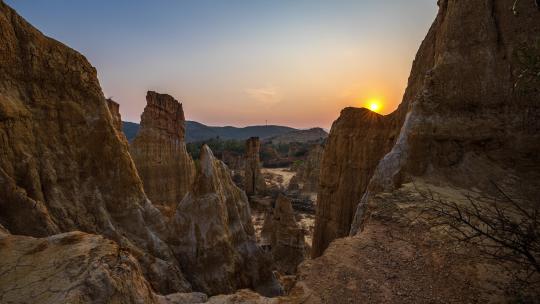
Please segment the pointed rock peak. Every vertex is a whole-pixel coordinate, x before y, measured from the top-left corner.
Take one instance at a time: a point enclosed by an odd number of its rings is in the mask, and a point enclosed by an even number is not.
[[[200,195],[207,193],[213,193],[225,185],[233,184],[232,180],[223,163],[214,156],[212,151],[209,146],[205,144],[202,146],[199,161],[199,169],[197,170],[195,183],[193,185],[193,193]]]
[[[244,175],[245,183],[245,190],[247,195],[254,195],[259,193],[264,192],[266,187],[264,179],[261,173],[260,155],[260,142],[259,137],[250,137],[246,142],[245,169]]]
[[[294,221],[294,211],[291,202],[287,197],[282,194],[279,194],[278,198],[277,198],[274,210],[274,215],[279,215],[280,217],[287,216],[292,217]]]
[[[186,148],[185,141],[185,118],[181,104],[170,95],[149,91],[146,96],[147,104],[141,116],[141,122],[139,131],[130,146],[131,154],[144,185],[145,192],[153,203],[165,214],[170,215],[174,214],[174,208],[190,189],[195,178],[195,165]]]
[[[206,177],[210,177],[214,175],[215,173],[216,168],[215,167],[215,163],[216,159],[212,151],[208,145],[204,144],[201,149],[200,158],[199,157],[200,167],[200,172]]]
[[[123,135],[122,130],[122,121],[121,116],[119,110],[120,105],[117,102],[110,98],[109,98],[105,101],[107,102],[107,106],[111,115],[113,125],[118,133],[118,134]]]

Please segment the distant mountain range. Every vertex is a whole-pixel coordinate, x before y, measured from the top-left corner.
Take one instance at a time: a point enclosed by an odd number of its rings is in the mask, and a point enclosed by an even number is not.
[[[314,128],[306,130],[295,130],[278,135],[266,138],[262,141],[276,145],[279,144],[287,144],[295,142],[307,143],[308,142],[322,142],[328,137],[328,133],[324,129],[320,128]]]
[[[229,126],[221,127],[209,126],[193,121],[186,121],[186,142],[193,142],[205,140],[218,137],[222,139],[230,139],[243,140],[255,136],[264,139],[275,137],[293,132],[300,132],[305,131],[289,127],[273,125],[263,126],[250,126],[241,128]],[[135,137],[139,128],[139,124],[131,122],[123,122],[123,130],[127,138],[131,142]],[[325,134],[324,130],[320,129]]]

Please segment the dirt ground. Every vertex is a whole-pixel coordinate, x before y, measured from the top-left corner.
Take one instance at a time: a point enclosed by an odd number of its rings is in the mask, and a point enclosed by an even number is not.
[[[286,168],[262,168],[261,171],[262,175],[264,176],[267,181],[267,185],[269,183],[274,183],[281,187],[281,188],[286,189],[288,188],[291,179],[296,173],[297,172],[291,171],[288,167]],[[269,179],[269,178],[270,176],[273,176]]]
[[[373,208],[368,223],[360,234],[334,241],[322,257],[302,263],[297,274],[297,284],[283,303],[506,303],[508,299],[516,299],[515,303],[539,303],[533,298],[523,302],[521,294],[513,293],[512,280],[500,265],[479,256],[479,253],[465,244],[453,241],[442,231],[419,217],[424,202],[416,190],[416,185],[407,184],[398,191],[376,195],[371,202]],[[463,193],[458,189],[430,186],[432,190],[456,200],[463,198]]]

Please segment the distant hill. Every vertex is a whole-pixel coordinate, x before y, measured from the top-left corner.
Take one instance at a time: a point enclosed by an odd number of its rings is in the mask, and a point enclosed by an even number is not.
[[[123,121],[122,123],[122,127],[123,131],[129,142],[131,142],[135,137],[137,133],[139,128],[139,124],[136,123]]]
[[[300,130],[284,126],[269,125],[267,126],[250,126],[241,128],[229,126],[221,127],[208,126],[194,121],[186,121],[186,142],[193,142],[205,140],[218,137],[222,139],[232,139],[243,140],[253,136],[257,136],[263,139],[280,135],[290,132]],[[123,130],[127,138],[131,142],[135,137],[139,128],[139,124],[131,122],[123,122]]]
[[[306,130],[296,130],[275,136],[264,139],[264,142],[274,144],[287,144],[295,142],[300,143],[317,142],[321,142],[325,140],[328,136],[327,132],[321,128],[313,128]]]

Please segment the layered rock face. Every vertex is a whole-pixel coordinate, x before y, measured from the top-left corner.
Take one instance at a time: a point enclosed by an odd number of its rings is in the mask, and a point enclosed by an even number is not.
[[[113,100],[109,98],[105,101],[107,101],[107,105],[112,118],[113,125],[117,131],[123,134],[122,129],[122,123],[121,116],[119,110],[119,104]]]
[[[265,183],[260,170],[260,158],[259,154],[260,146],[260,141],[258,137],[250,137],[246,142],[246,146],[245,169],[244,174],[245,190],[247,195],[253,195],[265,190]]]
[[[224,295],[208,298],[205,294],[196,292],[161,295],[155,294],[145,277],[137,261],[129,251],[119,247],[116,243],[101,236],[79,232],[70,232],[43,238],[38,238],[0,234],[0,255],[2,259],[0,266],[0,296],[3,303],[33,303],[38,304],[61,303],[102,303],[188,304],[213,303],[217,304],[234,303],[274,303],[274,301],[247,290],[242,290],[230,295]]]
[[[142,264],[145,275],[157,278],[152,281],[154,289],[165,292],[189,290],[189,286],[182,276],[172,254],[160,236],[165,229],[164,222],[159,213],[149,202],[146,197],[125,143],[118,137],[94,69],[83,56],[62,44],[46,37],[30,25],[5,4],[0,1],[0,113],[0,223],[13,234],[41,237],[76,230],[101,234],[138,253],[137,257]]]
[[[391,119],[365,109],[347,108],[341,112],[339,119],[334,122],[320,164],[320,177],[317,201],[316,220],[312,251],[312,257],[319,257],[333,239],[348,236],[355,213],[356,208],[363,194],[380,159],[389,151],[399,131],[394,129]]]
[[[173,215],[175,207],[183,198],[190,188],[194,178],[195,172],[194,162],[187,152],[184,140],[185,134],[185,119],[182,105],[170,95],[149,91],[146,96],[147,104],[141,117],[141,122],[139,132],[131,144],[130,151],[144,186],[145,191],[149,198],[164,214]]]
[[[327,148],[328,153],[323,159],[318,203],[320,216],[315,233],[313,256],[318,256],[331,240],[338,236],[347,235],[351,224],[351,216],[363,195],[379,161],[385,156],[385,162],[381,164],[375,178],[379,180],[377,184],[386,188],[395,186],[406,180],[407,175],[418,175],[457,167],[465,162],[471,154],[479,154],[497,163],[530,162],[531,157],[538,148],[538,138],[534,135],[538,129],[538,103],[534,102],[538,93],[530,90],[534,77],[528,81],[518,81],[527,64],[519,57],[537,52],[538,35],[523,25],[528,23],[534,30],[537,26],[533,15],[539,13],[533,3],[516,5],[516,15],[506,1],[479,3],[473,1],[462,3],[451,1],[440,1],[441,11],[420,48],[414,63],[402,104],[394,113],[380,118],[381,124],[375,127],[370,139],[357,138],[352,140],[357,147],[343,146],[346,139],[336,140],[336,135],[348,129],[342,121],[347,120],[351,123],[359,122],[351,131],[356,132],[370,128],[372,122],[362,122],[344,113],[333,126]],[[349,163],[350,159],[345,155],[359,156],[356,161],[352,160],[353,169],[350,175],[338,167]],[[461,19],[471,21],[462,26],[457,25]],[[454,177],[455,182],[459,182],[461,175],[447,174]],[[472,15],[465,15],[474,10]]]
[[[332,140],[332,134],[340,131],[345,112],[334,125],[324,156],[319,195],[324,195],[324,184],[331,185],[333,179],[338,179],[333,196],[338,198],[352,186],[356,188],[345,205],[338,200],[328,209],[321,205],[320,213],[327,214],[326,209],[344,215],[352,204],[358,206],[351,228],[351,237],[334,241],[320,258],[307,262],[300,267],[301,280],[296,289],[310,295],[310,300],[324,302],[332,299],[332,291],[347,285],[340,298],[345,302],[349,300],[395,303],[466,302],[511,302],[529,292],[538,295],[537,290],[516,291],[504,261],[481,257],[483,252],[469,243],[456,244],[449,235],[452,228],[433,227],[438,223],[424,214],[434,199],[455,203],[466,208],[475,200],[488,200],[477,204],[486,209],[500,196],[494,184],[512,196],[522,197],[530,191],[531,197],[538,197],[540,164],[539,158],[540,100],[538,68],[534,63],[540,58],[540,11],[534,1],[470,1],[448,0],[439,2],[439,13],[416,57],[402,104],[394,113],[380,118],[382,122],[374,131],[374,137],[344,154],[334,152],[344,140]],[[334,176],[325,174],[325,167],[348,163],[350,155],[364,154],[370,142],[380,147],[352,164],[364,170],[355,170],[345,179],[340,179],[344,171],[337,170]],[[318,230],[317,237],[324,240],[326,232],[331,238],[334,228]],[[351,222],[339,220],[343,234]],[[369,128],[370,122],[364,122],[353,129]],[[327,153],[335,153],[334,157],[327,159]],[[359,185],[356,180],[366,180]],[[445,270],[445,276],[438,275]]]
[[[157,299],[145,278],[137,261],[128,251],[119,248],[117,244],[100,236],[76,232],[71,232],[44,238],[37,238],[22,236],[5,235],[0,237],[0,255],[2,259],[0,266],[0,294],[3,303],[157,303]]]
[[[320,145],[316,145],[312,148],[311,148],[305,162],[299,167],[295,176],[295,183],[303,183],[302,190],[304,192],[317,192],[320,178],[321,164],[323,156],[324,148]]]
[[[252,288],[265,295],[275,295],[280,293],[280,288],[271,271],[271,262],[256,243],[255,234],[251,218],[249,204],[245,193],[236,186],[232,180],[225,164],[215,158],[208,146],[204,145],[201,150],[200,161],[200,167],[193,188],[177,206],[171,229],[170,244],[181,263],[182,268],[195,288],[209,294],[230,293],[240,288]]]
[[[368,193],[397,187],[403,182],[412,180],[417,176],[431,176],[444,179],[458,187],[467,188],[475,187],[484,191],[492,191],[492,182],[497,181],[500,170],[514,169],[522,177],[536,171],[539,163],[540,139],[540,105],[538,101],[540,97],[538,70],[534,63],[540,56],[540,26],[538,6],[531,2],[516,2],[514,7],[509,1],[472,1],[464,3],[456,1],[441,1],[439,14],[422,45],[415,61],[403,102],[396,114],[405,117],[396,143],[379,164],[370,184]],[[352,232],[356,233],[360,227],[364,204],[360,208]],[[406,116],[402,113],[406,104],[408,108]],[[526,177],[525,183],[533,182]],[[465,24],[460,25],[463,20],[468,20]]]
[[[122,121],[120,111],[120,105],[116,102],[110,98],[106,100],[107,102],[107,106],[111,115],[112,120],[114,128],[115,128],[117,136],[125,143],[127,143],[127,139],[123,131],[122,126]]]
[[[294,274],[298,265],[304,260],[305,256],[306,248],[305,244],[304,233],[297,223],[295,217],[294,212],[290,200],[286,197],[280,194],[276,201],[272,216],[267,216],[264,223],[261,234],[262,243],[270,247],[274,261],[278,271],[283,274]]]

